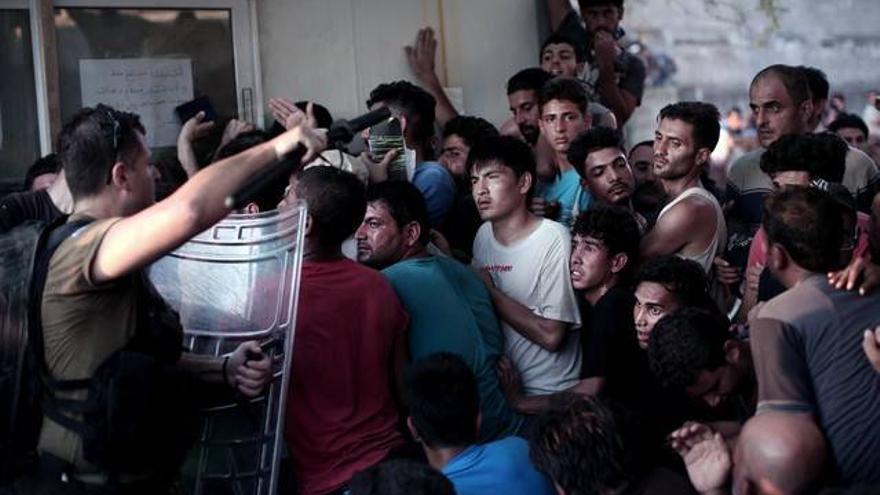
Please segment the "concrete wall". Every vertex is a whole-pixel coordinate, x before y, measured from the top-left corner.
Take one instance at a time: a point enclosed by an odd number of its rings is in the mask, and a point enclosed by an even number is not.
[[[259,0],[258,5],[260,47],[264,93],[266,97],[283,96],[295,99],[311,99],[326,104],[336,117],[351,117],[365,110],[364,103],[371,89],[380,83],[402,78],[412,80],[402,47],[412,42],[418,29],[423,26],[433,26],[441,43],[438,55],[438,71],[447,86],[460,88],[463,112],[484,116],[498,125],[509,115],[504,88],[507,78],[519,69],[537,63],[541,0]]]

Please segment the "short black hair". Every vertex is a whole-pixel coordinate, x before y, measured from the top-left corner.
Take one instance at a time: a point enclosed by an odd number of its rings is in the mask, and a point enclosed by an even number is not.
[[[667,255],[648,260],[642,265],[635,278],[635,285],[645,282],[652,282],[662,285],[674,296],[681,306],[712,307],[717,307],[709,294],[709,286],[707,277],[701,266],[693,260],[686,259],[673,255]]]
[[[836,132],[841,129],[849,128],[853,128],[857,129],[863,133],[866,139],[869,135],[869,131],[867,125],[861,117],[857,115],[849,113],[842,113],[833,121],[828,125],[827,130],[832,132]]]
[[[241,133],[216,151],[214,162],[236,155],[248,149],[263,143],[269,140],[269,136],[265,131],[257,130]],[[284,191],[287,185],[286,181],[276,181],[266,185],[255,194],[251,199],[259,207],[260,211],[267,211],[275,209],[284,195]]]
[[[583,213],[577,217],[572,228],[572,235],[589,236],[602,241],[611,256],[622,253],[627,255],[627,264],[621,275],[626,275],[638,260],[640,237],[639,227],[631,211],[622,207],[597,203],[591,206]]]
[[[352,495],[454,495],[455,491],[452,483],[440,472],[426,464],[406,459],[394,459],[385,461],[357,473],[352,479],[349,485]]]
[[[333,122],[333,118],[327,107],[315,102],[311,102],[313,107],[313,115],[316,121],[316,127],[323,129],[329,129],[329,128]],[[307,112],[309,100],[302,100],[294,103],[295,106],[303,112]]]
[[[61,169],[57,154],[51,153],[38,159],[29,167],[26,173],[24,183],[24,190],[28,192],[31,188],[35,179],[40,176],[46,174],[55,174],[59,173]]]
[[[66,176],[67,183],[74,200],[98,194],[108,182],[113,165],[120,159],[128,165],[139,150],[138,133],[145,134],[146,132],[137,114],[119,111],[100,103],[96,108],[86,107],[77,112],[63,127],[59,136],[59,159]]]
[[[520,71],[513,75],[507,82],[507,94],[509,95],[518,91],[528,90],[538,92],[540,91],[544,84],[553,78],[552,74],[540,68],[528,68]]]
[[[699,373],[704,370],[715,370],[726,362],[724,346],[728,339],[727,328],[717,315],[703,309],[687,307],[665,316],[658,321],[651,333],[647,351],[649,364],[652,372],[663,387],[673,390],[680,391],[693,385],[697,380]]]
[[[824,72],[817,68],[809,66],[798,66],[797,68],[803,73],[809,87],[812,101],[816,102],[823,99],[827,100],[829,95],[830,87],[826,74]]]
[[[587,94],[581,82],[573,78],[563,77],[557,77],[547,82],[541,89],[539,95],[539,103],[542,109],[543,114],[543,106],[552,100],[568,101],[576,104],[582,115],[586,117],[589,101]]]
[[[364,185],[354,174],[329,166],[313,166],[298,172],[296,186],[296,196],[305,200],[319,244],[325,248],[336,248],[354,232],[363,220],[366,208],[365,191]]]
[[[609,408],[596,398],[585,396],[565,407],[550,410],[539,416],[532,425],[529,441],[529,456],[536,469],[548,476],[568,494],[594,494],[617,488],[629,480],[628,460],[616,421]]]
[[[430,223],[426,203],[423,195],[413,184],[407,181],[393,180],[372,184],[367,188],[366,199],[367,203],[379,201],[384,204],[399,228],[414,221],[420,225],[420,233],[419,242],[424,245],[428,244],[430,236]]]
[[[531,148],[523,140],[510,136],[503,135],[485,139],[475,144],[469,152],[467,162],[467,172],[471,173],[475,165],[495,161],[513,170],[518,179],[528,172],[532,178],[532,186],[529,191],[529,197],[533,193],[536,179],[536,162]]]
[[[446,138],[453,135],[459,136],[465,143],[469,147],[473,147],[475,143],[489,137],[495,137],[499,135],[498,130],[491,123],[484,119],[479,117],[459,115],[449,120],[445,125],[442,132],[442,137]]]
[[[796,67],[782,64],[774,64],[763,69],[757,73],[750,84],[750,88],[756,84],[756,82],[766,76],[773,75],[779,78],[786,90],[795,105],[799,105],[805,101],[812,100],[809,83],[804,72]]]
[[[819,134],[787,135],[781,137],[771,144],[762,155],[760,161],[760,167],[763,172],[771,176],[777,173],[788,171],[801,171],[808,172],[811,179],[821,179],[831,182],[838,183],[842,182],[845,171],[845,160],[848,147],[844,141],[834,134],[828,133]]]
[[[579,7],[583,12],[583,9],[591,7],[599,7],[603,6],[610,5],[614,6],[618,8],[623,8],[624,0],[578,0]]]
[[[584,62],[585,58],[584,47],[581,46],[571,38],[563,34],[558,33],[554,33],[545,39],[542,45],[539,53],[539,57],[542,57],[545,49],[551,44],[567,44],[571,46],[574,52],[577,63]]]
[[[718,142],[720,134],[720,114],[717,107],[709,103],[694,101],[682,101],[665,106],[659,113],[658,121],[665,119],[682,121],[691,125],[693,130],[693,138],[696,149],[703,148],[714,150]]]
[[[426,145],[434,135],[435,106],[436,102],[435,98],[423,89],[403,80],[381,84],[372,90],[366,103],[368,108],[378,103],[383,103],[401,112],[407,118],[408,124],[413,131],[413,137],[419,144]]]
[[[844,235],[842,220],[844,213],[843,206],[829,194],[814,188],[790,187],[776,191],[768,196],[764,202],[763,225],[769,243],[782,246],[795,263],[805,270],[818,273],[825,273],[839,268]]]
[[[596,126],[586,130],[577,136],[570,144],[566,154],[570,164],[572,165],[581,177],[584,177],[584,164],[589,154],[607,148],[615,148],[621,151],[625,154],[622,144],[622,136],[619,131],[603,126]]]
[[[431,448],[451,447],[465,447],[476,443],[478,439],[477,419],[479,414],[479,395],[475,375],[461,357],[451,353],[443,352],[430,355],[409,365],[404,374],[404,400],[408,409],[413,425],[422,441]]]

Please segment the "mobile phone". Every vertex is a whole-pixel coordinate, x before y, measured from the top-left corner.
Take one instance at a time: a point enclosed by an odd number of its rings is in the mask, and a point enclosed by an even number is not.
[[[205,96],[200,96],[194,99],[175,107],[175,113],[182,124],[190,119],[203,110],[205,114],[203,121],[208,122],[217,120],[217,114],[209,98]]]
[[[368,143],[371,155],[374,160],[379,161],[384,157],[386,153],[393,149],[399,149],[397,157],[389,164],[388,174],[388,178],[392,180],[407,180],[405,145],[400,120],[396,118],[391,118],[370,128],[370,133]]]

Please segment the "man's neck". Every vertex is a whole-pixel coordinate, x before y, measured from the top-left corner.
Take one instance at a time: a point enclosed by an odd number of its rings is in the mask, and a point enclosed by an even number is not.
[[[65,214],[71,214],[74,210],[74,202],[68,187],[64,171],[62,168],[55,181],[47,190],[47,192],[52,202],[58,210]]]
[[[595,306],[598,302],[603,297],[618,284],[618,275],[610,274],[603,282],[589,289],[583,290],[583,297],[589,302],[591,306]]]
[[[700,186],[699,173],[695,171],[685,176],[679,178],[668,180],[664,179],[660,179],[660,182],[669,201],[670,201],[678,197],[684,191],[691,188]]]
[[[340,244],[332,248],[328,248],[320,246],[319,243],[314,240],[307,237],[303,247],[303,260],[316,262],[325,261],[331,261],[341,259],[344,257]]]
[[[567,158],[567,152],[556,151],[555,158],[556,163],[558,170],[558,176],[574,168],[570,163]]]
[[[102,219],[122,216],[126,216],[124,212],[120,210],[118,202],[112,197],[107,195],[105,190],[105,194],[100,194],[77,200],[73,205],[71,213],[80,216],[87,216],[94,219]]]
[[[423,445],[429,465],[440,472],[451,460],[462,452],[468,448],[466,447],[453,447],[431,448]]]
[[[802,282],[814,276],[822,274],[804,269],[792,263],[785,271],[776,273],[775,275],[781,284],[782,283],[788,290],[796,286]]]
[[[517,241],[527,237],[540,225],[540,220],[523,206],[502,219],[493,220],[492,223],[493,234],[496,240],[503,245],[509,245]]]
[[[427,247],[419,242],[416,242],[413,246],[409,247],[398,261],[398,262],[410,259],[421,258],[426,257],[431,255],[427,250]]]

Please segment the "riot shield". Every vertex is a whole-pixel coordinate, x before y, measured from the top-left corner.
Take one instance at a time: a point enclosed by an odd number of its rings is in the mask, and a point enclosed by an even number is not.
[[[0,487],[15,475],[23,456],[35,447],[40,424],[39,419],[40,411],[34,392],[24,376],[26,369],[27,327],[29,291],[37,242],[42,231],[47,225],[43,222],[31,222],[20,226],[0,236]]]
[[[267,495],[275,493],[279,478],[279,464],[284,451],[283,428],[294,336],[304,227],[306,215],[305,205],[301,202],[281,210],[252,215],[231,215],[149,267],[150,280],[169,305],[179,313],[186,347],[196,354],[221,356],[232,351],[243,341],[256,340],[267,343],[263,350],[273,359],[273,380],[261,397],[248,401],[224,388],[203,410],[203,423],[198,442],[183,469],[184,491],[195,494],[240,494]]]

